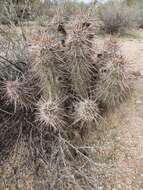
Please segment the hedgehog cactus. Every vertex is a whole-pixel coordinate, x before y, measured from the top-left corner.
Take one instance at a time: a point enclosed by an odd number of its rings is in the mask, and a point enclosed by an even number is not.
[[[38,79],[33,73],[33,76],[25,76],[24,79],[20,78],[15,80],[8,80],[4,81],[2,86],[3,92],[3,98],[8,102],[14,105],[16,110],[17,106],[22,108],[26,108],[27,109],[34,105],[34,103],[38,100],[38,96],[39,96],[41,90],[39,86],[41,85],[40,79]],[[30,74],[32,74],[31,72]]]
[[[48,99],[50,100],[41,99],[38,103],[37,108],[38,106],[38,115],[37,113],[38,119],[42,125],[43,126],[47,126],[51,127],[56,130],[61,128],[62,127],[66,126],[65,125],[64,117],[65,117],[64,109],[62,107],[63,100],[62,99],[52,100]]]
[[[5,72],[2,73],[0,77],[0,104],[1,102],[0,114],[1,118],[3,118],[0,123],[0,144],[2,144],[1,148],[3,153],[2,156],[5,156],[5,151],[11,147],[15,144],[19,135],[23,135],[24,134],[28,136],[31,128],[31,123],[35,122],[34,121],[34,115],[36,103],[39,99],[42,93],[42,82],[38,75],[33,72],[30,67],[25,66],[24,70],[20,68],[20,72],[14,70],[14,68],[9,66],[7,71],[5,67]],[[9,152],[10,154],[10,149]]]
[[[51,99],[56,98],[62,94],[62,91],[66,84],[64,84],[66,76],[66,65],[64,59],[64,49],[59,47],[59,44],[57,44],[54,42],[50,44],[49,44],[44,48],[41,51],[41,56],[40,54],[41,59],[40,63],[38,65],[37,69],[41,76],[43,76],[45,83],[45,96],[49,97]]]
[[[80,23],[76,23],[76,20],[73,24],[72,28],[72,32],[70,33],[69,37],[66,42],[67,49],[66,54],[67,58],[67,62],[69,65],[69,67],[71,75],[71,79],[73,88],[77,94],[79,96],[83,96],[81,97],[87,98],[89,94],[89,88],[91,83],[91,79],[93,74],[96,74],[96,68],[95,68],[93,63],[94,63],[93,57],[95,53],[93,48],[92,45],[93,34],[91,33],[90,33],[89,29],[90,23],[86,22]]]
[[[128,79],[128,73],[127,73],[125,68],[126,64],[126,61],[119,51],[119,47],[117,46],[117,42],[110,40],[106,42],[105,50],[103,51],[102,56],[99,60],[99,77],[97,83],[96,82],[95,92],[97,99],[100,103],[108,109],[116,108],[121,103],[127,99],[130,94],[131,90],[130,85]],[[106,49],[109,48],[109,50]]]
[[[99,113],[100,111],[96,102],[97,101],[95,101],[88,99],[84,99],[80,101],[75,104],[74,122],[74,124],[80,124],[80,128],[82,129],[82,127],[91,128],[89,127],[93,126],[92,124],[96,125],[94,126],[98,125],[99,117]]]

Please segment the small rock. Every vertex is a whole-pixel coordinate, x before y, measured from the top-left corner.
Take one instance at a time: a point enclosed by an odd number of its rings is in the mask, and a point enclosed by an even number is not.
[[[142,101],[138,100],[137,99],[136,104],[142,104]]]

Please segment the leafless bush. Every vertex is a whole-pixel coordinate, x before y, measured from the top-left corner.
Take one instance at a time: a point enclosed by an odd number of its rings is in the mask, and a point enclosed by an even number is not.
[[[138,2],[135,7],[135,11],[137,12],[137,23],[139,28],[143,28],[143,7],[141,1],[140,3]]]
[[[8,25],[19,25],[22,21],[29,20],[32,18],[31,7],[30,1],[26,1],[22,3],[17,3],[11,0],[7,0],[9,1],[2,1],[4,2],[0,4],[2,5],[0,5],[2,10],[0,14],[0,18],[1,24]]]
[[[128,29],[136,27],[137,23],[137,19],[136,16],[137,12],[134,8],[130,7],[127,6],[126,3],[122,2],[116,2],[112,1],[108,3],[107,3],[104,5],[100,6],[98,12],[99,10],[99,17],[103,23],[103,30],[106,32],[111,34],[116,33],[121,33]]]

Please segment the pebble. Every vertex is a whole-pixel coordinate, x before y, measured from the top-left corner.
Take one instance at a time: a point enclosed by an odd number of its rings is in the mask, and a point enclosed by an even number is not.
[[[138,104],[142,104],[142,101],[138,100],[135,102]]]

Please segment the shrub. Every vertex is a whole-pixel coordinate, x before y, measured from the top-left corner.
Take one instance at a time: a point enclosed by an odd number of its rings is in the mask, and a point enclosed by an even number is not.
[[[143,28],[143,7],[142,2],[138,3],[137,3],[135,7],[137,14],[137,21],[139,28]]]
[[[17,3],[15,3],[10,0],[11,1],[6,1],[4,2],[0,5],[2,10],[0,14],[0,20],[2,24],[9,25],[15,24],[16,25],[20,24],[21,21],[29,20],[30,19],[32,15],[31,14],[31,8],[29,2],[25,3],[23,1],[23,5],[22,3],[15,4]]]
[[[134,8],[130,7],[128,7],[125,3],[121,2],[117,2],[111,1],[105,4],[106,5],[101,5],[98,10],[99,15],[99,19],[103,22],[103,30],[106,32],[111,34],[116,33],[121,33],[130,28],[132,28],[136,27],[137,23],[136,17],[136,13],[137,13]]]

